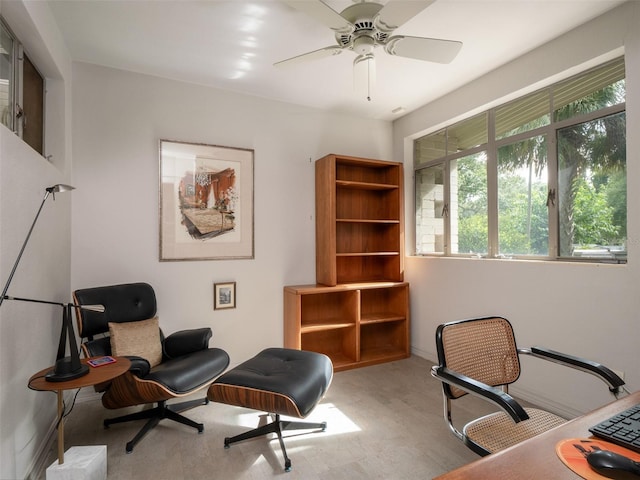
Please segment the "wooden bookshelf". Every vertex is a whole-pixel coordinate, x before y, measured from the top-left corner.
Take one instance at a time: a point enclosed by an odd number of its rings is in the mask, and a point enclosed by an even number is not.
[[[339,284],[372,281],[403,281],[403,183],[402,164],[398,163],[344,156],[329,155],[316,161],[316,282],[331,286]]]
[[[403,281],[403,171],[400,163],[336,155],[328,155],[316,161],[316,284],[284,287],[284,347],[320,352],[330,356],[336,371],[406,358],[410,355],[409,285]]]

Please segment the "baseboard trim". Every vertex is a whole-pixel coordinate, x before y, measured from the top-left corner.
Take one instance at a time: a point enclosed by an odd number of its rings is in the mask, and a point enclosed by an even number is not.
[[[432,352],[427,351],[414,346],[411,347],[411,352],[412,354],[422,358],[431,362],[435,365],[436,363],[437,365],[437,355]]]
[[[518,398],[528,402],[543,410],[553,413],[565,419],[573,419],[585,413],[553,400],[528,389],[515,386],[512,386],[509,391],[510,394]]]

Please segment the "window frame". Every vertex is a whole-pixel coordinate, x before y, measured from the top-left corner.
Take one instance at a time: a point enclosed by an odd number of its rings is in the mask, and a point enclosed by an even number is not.
[[[23,44],[4,18],[0,15],[0,26],[12,40],[12,52],[10,52],[11,68],[8,90],[9,98],[8,124],[2,123],[32,148],[41,155],[45,157],[46,121],[46,105],[47,79],[31,56],[26,52]],[[41,81],[42,91],[35,91],[31,84],[27,85],[24,70],[25,60],[31,65],[32,78],[36,78]],[[34,124],[39,126],[36,136],[28,135],[25,139],[25,129]],[[35,110],[30,109],[35,106]],[[30,117],[31,121],[27,122]]]
[[[421,170],[439,165],[443,165],[444,177],[444,184],[443,188],[445,209],[449,210],[451,202],[451,161],[486,151],[487,173],[487,196],[488,242],[486,255],[463,253],[451,253],[451,215],[444,217],[444,252],[418,252],[418,227],[414,218],[414,255],[421,256],[476,258],[563,261],[591,263],[627,263],[627,258],[605,258],[570,256],[560,256],[559,229],[560,215],[557,201],[548,202],[548,255],[504,255],[499,252],[498,199],[498,164],[497,153],[499,148],[538,136],[545,136],[547,144],[547,192],[557,192],[559,180],[557,150],[557,133],[564,128],[589,122],[626,112],[626,101],[565,119],[556,121],[553,100],[553,89],[590,72],[621,61],[624,67],[624,56],[613,60],[541,89],[519,97],[509,102],[495,106],[479,114],[475,114],[444,127],[439,127],[415,139],[413,152],[414,170],[414,213],[417,212],[417,173]],[[483,114],[487,116],[488,137],[487,142],[467,150],[450,153],[445,146],[445,156],[420,163],[416,160],[417,142],[421,139],[437,133],[445,132],[445,145],[448,144],[448,132],[451,127]],[[512,135],[496,139],[496,111],[500,108],[519,101],[530,95],[534,95],[546,91],[549,99],[549,123],[545,125]],[[626,205],[628,212],[628,201]]]
[[[15,35],[4,19],[0,15],[0,27],[5,35],[11,40],[11,52],[7,52],[8,67],[7,90],[7,102],[8,100],[6,116],[7,122],[6,124],[2,118],[0,122],[15,133],[15,108],[17,95],[16,88],[18,75],[16,71],[17,67],[17,44],[19,43]],[[3,117],[6,115],[3,112]]]

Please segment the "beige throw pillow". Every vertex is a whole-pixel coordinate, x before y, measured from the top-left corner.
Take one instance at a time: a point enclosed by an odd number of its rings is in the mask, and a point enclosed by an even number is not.
[[[146,359],[150,364],[152,368],[162,362],[162,349],[158,317],[155,317],[147,320],[123,323],[109,322],[110,339],[112,354],[116,356],[138,356]]]

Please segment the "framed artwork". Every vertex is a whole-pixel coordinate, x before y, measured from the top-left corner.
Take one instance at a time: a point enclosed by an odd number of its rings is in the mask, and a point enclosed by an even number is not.
[[[254,150],[165,140],[160,140],[160,183],[159,256],[161,261],[211,260],[225,259],[254,259],[253,182]]]
[[[214,283],[214,309],[228,309],[236,307],[236,282],[227,282],[223,283]]]

